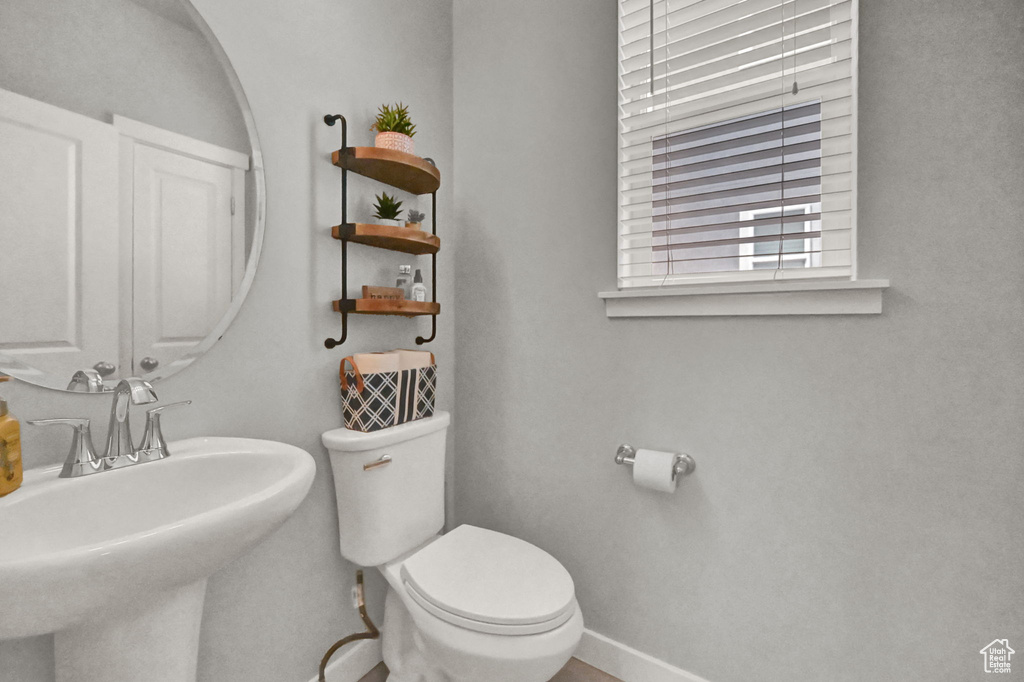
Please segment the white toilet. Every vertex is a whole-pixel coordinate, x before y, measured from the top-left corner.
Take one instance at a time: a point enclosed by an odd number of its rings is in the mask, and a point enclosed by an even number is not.
[[[583,635],[583,619],[575,598],[572,577],[558,561],[538,547],[507,535],[466,524],[440,536],[444,521],[445,438],[450,414],[438,411],[433,417],[371,433],[338,429],[323,433],[323,442],[330,453],[338,503],[341,554],[350,561],[363,566],[377,566],[389,584],[382,630],[384,660],[390,670],[389,682],[547,682],[569,659]]]

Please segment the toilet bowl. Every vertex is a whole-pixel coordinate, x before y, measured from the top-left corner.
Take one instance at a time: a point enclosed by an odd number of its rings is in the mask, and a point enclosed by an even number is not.
[[[389,636],[389,626],[408,629],[398,640],[420,646],[424,660],[418,673],[432,671],[438,676],[410,677],[425,682],[437,680],[508,682],[547,682],[566,663],[581,639],[583,622],[569,573],[551,556],[521,539],[464,524],[404,557],[379,567],[389,585],[389,600],[386,608],[396,612],[393,624],[387,621],[393,614],[386,614],[385,639]],[[385,660],[413,656],[414,651],[386,651]],[[390,664],[394,682],[406,682]]]
[[[446,412],[433,417],[369,434],[338,429],[323,434],[323,441],[330,453],[338,501],[341,554],[356,564],[377,567],[389,585],[382,630],[384,659],[390,671],[389,682],[547,682],[569,659],[582,637],[583,621],[569,573],[552,555],[522,539],[466,524],[442,535],[445,434],[450,418]]]

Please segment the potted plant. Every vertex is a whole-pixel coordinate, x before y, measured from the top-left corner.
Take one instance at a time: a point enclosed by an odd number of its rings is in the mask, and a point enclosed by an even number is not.
[[[422,228],[422,222],[425,217],[425,214],[415,209],[410,209],[408,212],[408,218],[406,222],[406,227],[412,228],[418,230]]]
[[[415,134],[415,126],[410,119],[407,106],[401,103],[393,105],[382,105],[370,130],[376,131],[375,146],[379,148],[391,149],[411,154],[414,154],[414,143],[412,138]]]
[[[374,217],[378,220],[379,224],[390,225],[402,227],[404,222],[399,219],[401,212],[402,202],[384,192],[376,196],[376,200]]]

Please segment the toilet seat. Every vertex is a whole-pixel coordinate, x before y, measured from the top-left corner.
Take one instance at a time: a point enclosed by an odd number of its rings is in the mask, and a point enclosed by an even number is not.
[[[475,631],[494,634],[519,635],[535,634],[550,631],[567,622],[577,610],[573,581],[568,572],[555,558],[536,546],[508,535],[464,524],[427,545],[402,562],[401,579],[409,597],[430,614],[449,623]]]

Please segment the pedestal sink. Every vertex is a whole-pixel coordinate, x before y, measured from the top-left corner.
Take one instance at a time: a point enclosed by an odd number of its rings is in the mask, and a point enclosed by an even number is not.
[[[307,494],[315,472],[315,463],[307,452],[282,443],[238,438],[197,438],[170,443],[168,459],[73,479],[58,479],[59,468],[27,471],[23,487],[0,501],[0,640],[55,632],[56,682],[195,682],[200,621],[208,576],[253,547],[286,520]]]

